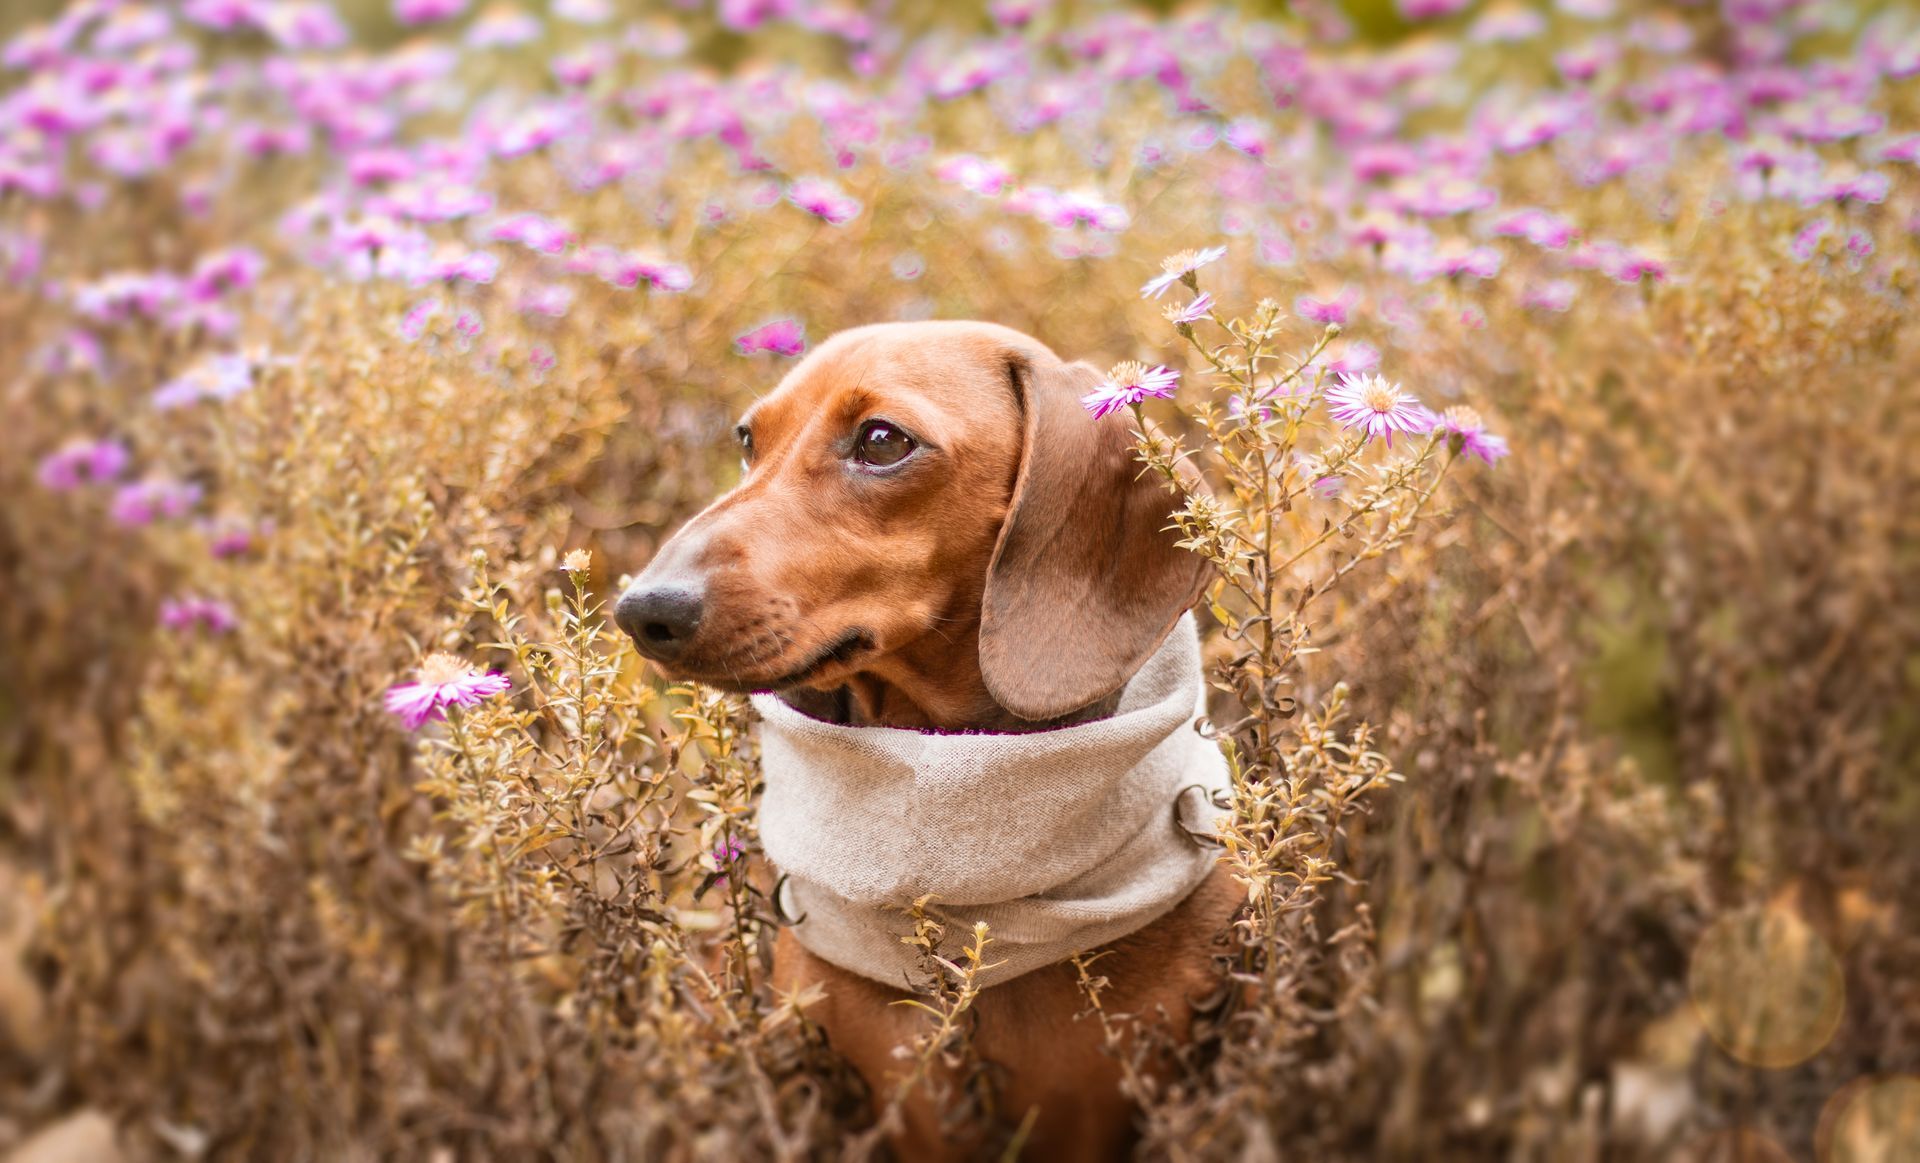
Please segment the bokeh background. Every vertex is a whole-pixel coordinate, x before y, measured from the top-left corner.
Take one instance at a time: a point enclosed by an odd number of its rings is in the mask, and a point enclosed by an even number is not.
[[[1072,358],[1166,362],[1205,382],[1140,286],[1176,250],[1226,246],[1200,280],[1234,314],[1271,297],[1313,338],[1337,322],[1329,367],[1378,370],[1433,407],[1471,403],[1513,449],[1500,464],[1451,477],[1433,515],[1324,611],[1295,693],[1310,708],[1337,688],[1397,772],[1325,845],[1340,874],[1300,899],[1289,992],[1250,1023],[1223,1023],[1142,1115],[1146,1155],[1183,1158],[1920,1159],[1920,361],[1912,319],[1920,215],[1920,21],[1901,5],[1782,0],[1351,3],[1212,8],[1000,0],[996,4],[393,0],[11,0],[0,14],[0,569],[0,1158],[856,1158],[879,1149],[859,1087],[754,966],[777,920],[752,893],[753,747],[737,703],[663,687],[592,614],[674,525],[736,479],[732,418],[793,362],[788,319],[808,341],[875,319],[986,318],[1030,331]],[[508,673],[515,689],[469,722],[408,732],[380,703],[433,650]]]

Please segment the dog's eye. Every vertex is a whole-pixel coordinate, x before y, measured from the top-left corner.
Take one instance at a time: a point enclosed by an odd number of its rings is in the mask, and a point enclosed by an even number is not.
[[[865,424],[857,437],[854,450],[855,459],[866,465],[882,467],[899,463],[914,451],[916,444],[904,431],[885,421],[875,420]]]
[[[754,449],[751,429],[742,424],[735,431],[740,445],[743,462],[749,464],[753,461]]]

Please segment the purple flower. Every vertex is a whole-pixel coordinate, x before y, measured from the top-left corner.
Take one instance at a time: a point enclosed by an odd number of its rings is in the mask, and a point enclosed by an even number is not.
[[[1377,348],[1366,342],[1357,340],[1345,344],[1337,356],[1327,357],[1323,356],[1321,361],[1327,374],[1342,376],[1364,374],[1376,370],[1381,362],[1381,354]]]
[[[1164,366],[1149,367],[1137,361],[1125,361],[1115,366],[1096,388],[1082,397],[1081,404],[1096,419],[1102,419],[1124,408],[1137,405],[1147,398],[1171,398],[1177,386],[1179,373]]]
[[[1169,306],[1164,313],[1169,322],[1179,325],[1192,323],[1207,317],[1214,303],[1214,296],[1209,292],[1203,292],[1184,307]]]
[[[265,267],[265,261],[259,252],[249,247],[240,246],[207,254],[196,265],[184,288],[190,298],[205,302],[234,291],[243,291],[254,287]]]
[[[1445,409],[1440,418],[1454,452],[1478,458],[1490,466],[1510,453],[1507,442],[1503,437],[1487,432],[1479,414],[1470,407],[1456,406]]]
[[[727,870],[731,868],[735,862],[745,855],[744,849],[733,839],[729,836],[709,854],[716,872],[714,884],[725,884],[727,879]]]
[[[1425,272],[1446,278],[1467,275],[1482,279],[1491,279],[1498,275],[1503,260],[1498,250],[1485,246],[1468,246],[1460,240],[1450,240],[1430,254]]]
[[[242,353],[227,353],[208,356],[154,391],[151,400],[156,409],[167,410],[210,399],[227,400],[244,393],[253,387],[256,367],[253,359]]]
[[[1621,247],[1603,263],[1603,268],[1609,276],[1622,283],[1638,283],[1645,279],[1651,282],[1665,282],[1668,267],[1664,260],[1654,255]]]
[[[1399,0],[1397,5],[1402,16],[1408,20],[1413,21],[1436,19],[1456,14],[1469,6],[1471,0]]]
[[[38,478],[45,487],[55,491],[70,491],[85,483],[104,483],[118,479],[125,471],[131,459],[127,447],[119,441],[110,439],[94,440],[81,439],[70,442],[41,460],[38,469]]]
[[[1577,229],[1571,222],[1540,208],[1526,208],[1505,215],[1493,222],[1491,229],[1495,235],[1524,237],[1535,245],[1549,250],[1561,250],[1571,243]]]
[[[398,717],[409,730],[417,729],[429,720],[443,718],[447,706],[457,705],[465,707],[508,691],[511,684],[507,675],[483,672],[449,653],[435,653],[427,657],[417,670],[418,681],[394,685],[386,692],[383,701],[386,709]]]
[[[1143,298],[1158,298],[1174,285],[1183,281],[1192,284],[1191,275],[1200,268],[1217,260],[1226,254],[1226,247],[1221,246],[1199,250],[1185,250],[1170,256],[1162,262],[1162,273],[1142,285],[1141,292]]]
[[[1880,160],[1920,164],[1920,134],[1909,134],[1883,146],[1879,151],[1878,156]]]
[[[829,181],[813,178],[802,178],[790,184],[785,196],[796,206],[832,225],[842,225],[858,216],[862,208],[861,202],[845,194]]]
[[[188,0],[181,12],[188,21],[216,31],[232,31],[264,27],[267,6],[259,0]]]
[[[1892,185],[1886,174],[1875,171],[1856,172],[1844,171],[1821,181],[1817,188],[1802,201],[1809,207],[1823,201],[1833,201],[1844,206],[1850,202],[1877,204],[1884,201]]]
[[[1530,284],[1523,289],[1521,296],[1521,304],[1528,309],[1560,313],[1570,310],[1576,288],[1572,281],[1564,279],[1554,279],[1536,284]]]
[[[261,22],[265,30],[281,48],[291,50],[326,50],[342,47],[350,38],[348,30],[333,9],[330,0],[313,0],[309,2],[286,3],[262,13]]]
[[[1790,250],[1799,261],[1804,262],[1809,261],[1818,251],[1820,242],[1832,228],[1831,222],[1825,218],[1818,218],[1808,223],[1796,232],[1790,244]]]
[[[557,283],[537,285],[525,288],[519,295],[516,306],[521,314],[544,316],[550,318],[562,318],[569,312],[575,297],[575,288],[566,284]]]
[[[201,528],[208,539],[209,554],[217,559],[229,559],[245,556],[253,551],[261,539],[271,533],[273,526],[270,521],[264,521],[253,527],[234,519],[202,522]]]
[[[149,524],[160,518],[177,518],[185,515],[201,500],[202,490],[192,483],[165,478],[149,478],[122,486],[116,493],[109,508],[110,517],[122,526],[137,526]]]
[[[188,596],[162,601],[159,608],[159,622],[165,629],[181,631],[198,628],[213,634],[223,634],[233,631],[240,624],[230,605],[210,598]]]
[[[436,296],[429,296],[416,303],[403,314],[398,325],[398,330],[402,337],[411,342],[419,340],[425,332],[428,321],[442,309],[444,303]]]
[[[500,264],[499,257],[489,251],[465,251],[456,247],[442,250],[416,273],[415,283],[423,283],[440,281],[464,281],[482,285],[491,284],[498,273]]]
[[[1378,375],[1342,377],[1339,383],[1327,389],[1325,395],[1331,418],[1343,427],[1360,429],[1366,438],[1383,437],[1390,447],[1394,432],[1421,433],[1431,431],[1436,419],[1426,408]]]
[[[1304,295],[1296,298],[1295,311],[1302,317],[1319,323],[1345,326],[1349,320],[1350,313],[1359,300],[1358,292],[1344,287],[1341,292],[1329,299],[1323,300]]]
[[[418,171],[418,165],[407,151],[396,147],[378,146],[357,151],[346,159],[346,170],[349,180],[357,185],[366,186],[396,182],[412,177]]]
[[[786,356],[796,356],[807,350],[803,325],[791,318],[780,318],[764,324],[736,337],[737,352],[742,355],[766,352]]]
[[[1446,177],[1437,179],[1415,180],[1396,191],[1395,200],[1400,210],[1422,217],[1438,218],[1449,217],[1485,208],[1494,204],[1498,197],[1496,192],[1464,178]]]
[[[394,0],[393,13],[396,20],[405,25],[414,26],[445,21],[461,14],[466,9],[468,0]]]
[[[466,42],[470,47],[480,49],[513,47],[538,39],[543,29],[539,19],[515,8],[494,6],[482,11],[467,31]]]
[[[1123,231],[1131,219],[1124,207],[1086,191],[1068,191],[1037,200],[1034,209],[1035,215],[1053,227],[1064,230],[1083,225],[1096,231],[1113,232]]]
[[[976,194],[987,197],[997,196],[1009,183],[1011,176],[1006,167],[998,163],[969,154],[962,154],[944,160],[935,169],[935,176],[942,181],[955,183]]]
[[[1272,149],[1268,127],[1264,122],[1254,118],[1242,117],[1231,122],[1224,132],[1224,139],[1230,147],[1254,159],[1264,159]]]
[[[1510,43],[1528,40],[1543,33],[1546,26],[1545,17],[1535,10],[1508,3],[1488,7],[1474,23],[1469,32],[1469,39],[1477,43]]]
[[[683,292],[692,285],[692,277],[687,268],[679,264],[637,254],[611,254],[599,263],[601,278],[611,285],[625,289],[631,289],[643,283],[653,289],[665,292]]]

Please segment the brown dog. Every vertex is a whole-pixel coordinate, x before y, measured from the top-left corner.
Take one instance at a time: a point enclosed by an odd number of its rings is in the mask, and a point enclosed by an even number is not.
[[[953,730],[1024,731],[1100,717],[1207,584],[1205,561],[1174,544],[1170,494],[1140,473],[1124,417],[1093,421],[1078,401],[1099,379],[1085,364],[1066,364],[1035,340],[999,325],[945,322],[869,326],[834,335],[752,408],[738,428],[747,467],[743,481],[673,536],[617,603],[616,618],[644,653],[675,675],[735,691],[774,691],[805,713],[834,722]],[[1039,1108],[1028,1145],[1034,1159],[1113,1158],[1132,1138],[1130,1109],[1095,1022],[1072,1020],[1084,1006],[1072,967],[1063,963],[987,988],[975,1002],[974,1048],[1004,1070],[999,1096],[1012,1120]],[[1172,912],[1116,943],[1097,969],[1111,981],[1107,1010],[1168,1019],[1173,1037],[1184,1038],[1192,1001],[1218,985],[1208,945],[1234,912],[1240,893],[1218,872]],[[821,983],[827,996],[810,1012],[879,1096],[901,1064],[892,1051],[919,1031],[925,1015],[889,1004],[906,995],[826,963],[784,932],[776,950],[776,980],[784,987]],[[899,1152],[912,1160],[966,1154],[971,1146],[942,1136],[931,1109],[911,1107]]]

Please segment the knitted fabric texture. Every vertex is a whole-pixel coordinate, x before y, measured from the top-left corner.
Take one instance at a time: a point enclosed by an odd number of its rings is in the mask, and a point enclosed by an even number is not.
[[[947,733],[831,724],[808,717],[771,696],[757,696],[765,784],[759,827],[766,854],[786,877],[782,905],[802,946],[833,964],[887,985],[903,987],[926,977],[916,950],[900,940],[913,932],[906,909],[918,896],[936,894],[928,912],[948,927],[941,955],[956,960],[976,921],[990,926],[986,962],[1004,961],[979,979],[989,988],[1132,933],[1169,911],[1201,884],[1216,863],[1214,835],[1230,781],[1222,752],[1193,727],[1205,704],[1197,630],[1189,613],[1126,686],[1112,718],[1025,734]]]

